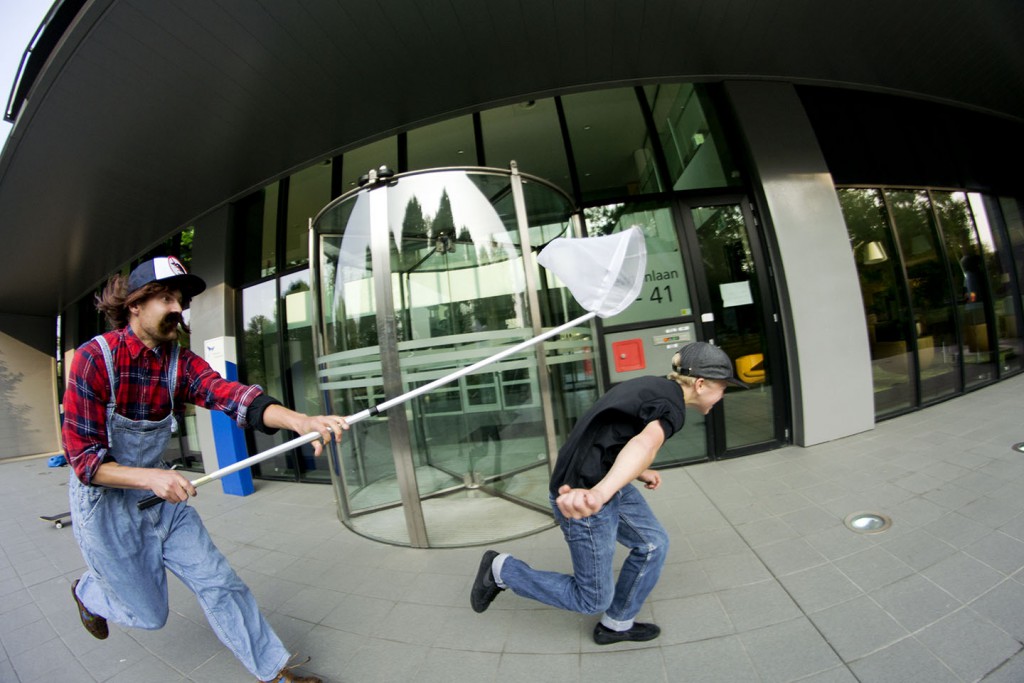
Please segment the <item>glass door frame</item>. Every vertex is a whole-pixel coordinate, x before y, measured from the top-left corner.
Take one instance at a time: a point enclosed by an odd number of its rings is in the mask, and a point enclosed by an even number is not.
[[[704,264],[697,230],[692,215],[692,209],[719,206],[739,206],[742,212],[761,299],[761,325],[764,332],[764,344],[769,366],[772,370],[772,439],[730,448],[726,446],[725,417],[722,406],[716,406],[706,418],[708,437],[708,455],[713,459],[727,459],[779,447],[790,441],[790,421],[788,368],[783,344],[776,283],[762,234],[762,224],[755,209],[745,194],[736,193],[718,194],[678,194],[673,201],[674,216],[680,227],[680,244],[688,259],[687,268],[694,282],[691,297],[694,307],[694,319],[700,340],[715,343],[715,320],[704,320],[713,310],[711,293]],[[728,401],[726,396],[724,410],[728,410]]]

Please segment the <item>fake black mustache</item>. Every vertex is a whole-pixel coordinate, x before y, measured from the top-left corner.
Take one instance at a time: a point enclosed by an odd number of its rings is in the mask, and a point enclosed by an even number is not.
[[[176,313],[170,313],[161,321],[161,328],[168,333],[176,327],[180,327],[186,334],[190,334],[190,329],[180,314]]]

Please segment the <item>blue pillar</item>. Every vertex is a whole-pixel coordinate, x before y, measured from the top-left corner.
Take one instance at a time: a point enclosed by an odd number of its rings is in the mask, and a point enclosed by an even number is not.
[[[221,469],[244,459],[249,456],[243,432],[231,417],[219,411],[211,411],[213,435],[218,465]],[[230,381],[238,381],[235,337],[218,337],[204,342],[204,355],[206,360],[214,370]],[[224,493],[234,495],[245,496],[254,492],[251,469],[247,468],[220,479]]]

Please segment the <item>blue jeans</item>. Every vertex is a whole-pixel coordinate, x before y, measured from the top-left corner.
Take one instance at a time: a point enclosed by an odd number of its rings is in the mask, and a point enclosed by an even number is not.
[[[514,557],[507,557],[500,570],[500,580],[515,593],[554,607],[586,614],[605,613],[606,617],[628,628],[658,580],[668,552],[669,538],[639,491],[632,485],[628,485],[613,496],[598,514],[579,520],[563,517],[551,497],[554,515],[569,546],[573,567],[573,575],[536,570]],[[615,582],[613,564],[616,541],[631,549]]]

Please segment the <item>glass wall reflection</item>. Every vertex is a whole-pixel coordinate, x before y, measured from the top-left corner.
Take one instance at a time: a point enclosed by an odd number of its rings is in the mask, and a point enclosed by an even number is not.
[[[1013,215],[1000,209],[1002,203],[975,193],[897,189],[847,188],[838,191],[861,284],[872,362],[876,416],[885,417],[986,384],[1021,368],[1020,310],[1014,294]]]
[[[859,276],[866,321],[871,362],[876,416],[880,417],[905,410],[916,404],[916,367],[910,339],[910,307],[903,281],[898,249],[893,238],[885,205],[878,189],[841,189],[839,193],[840,204],[844,215]]]

